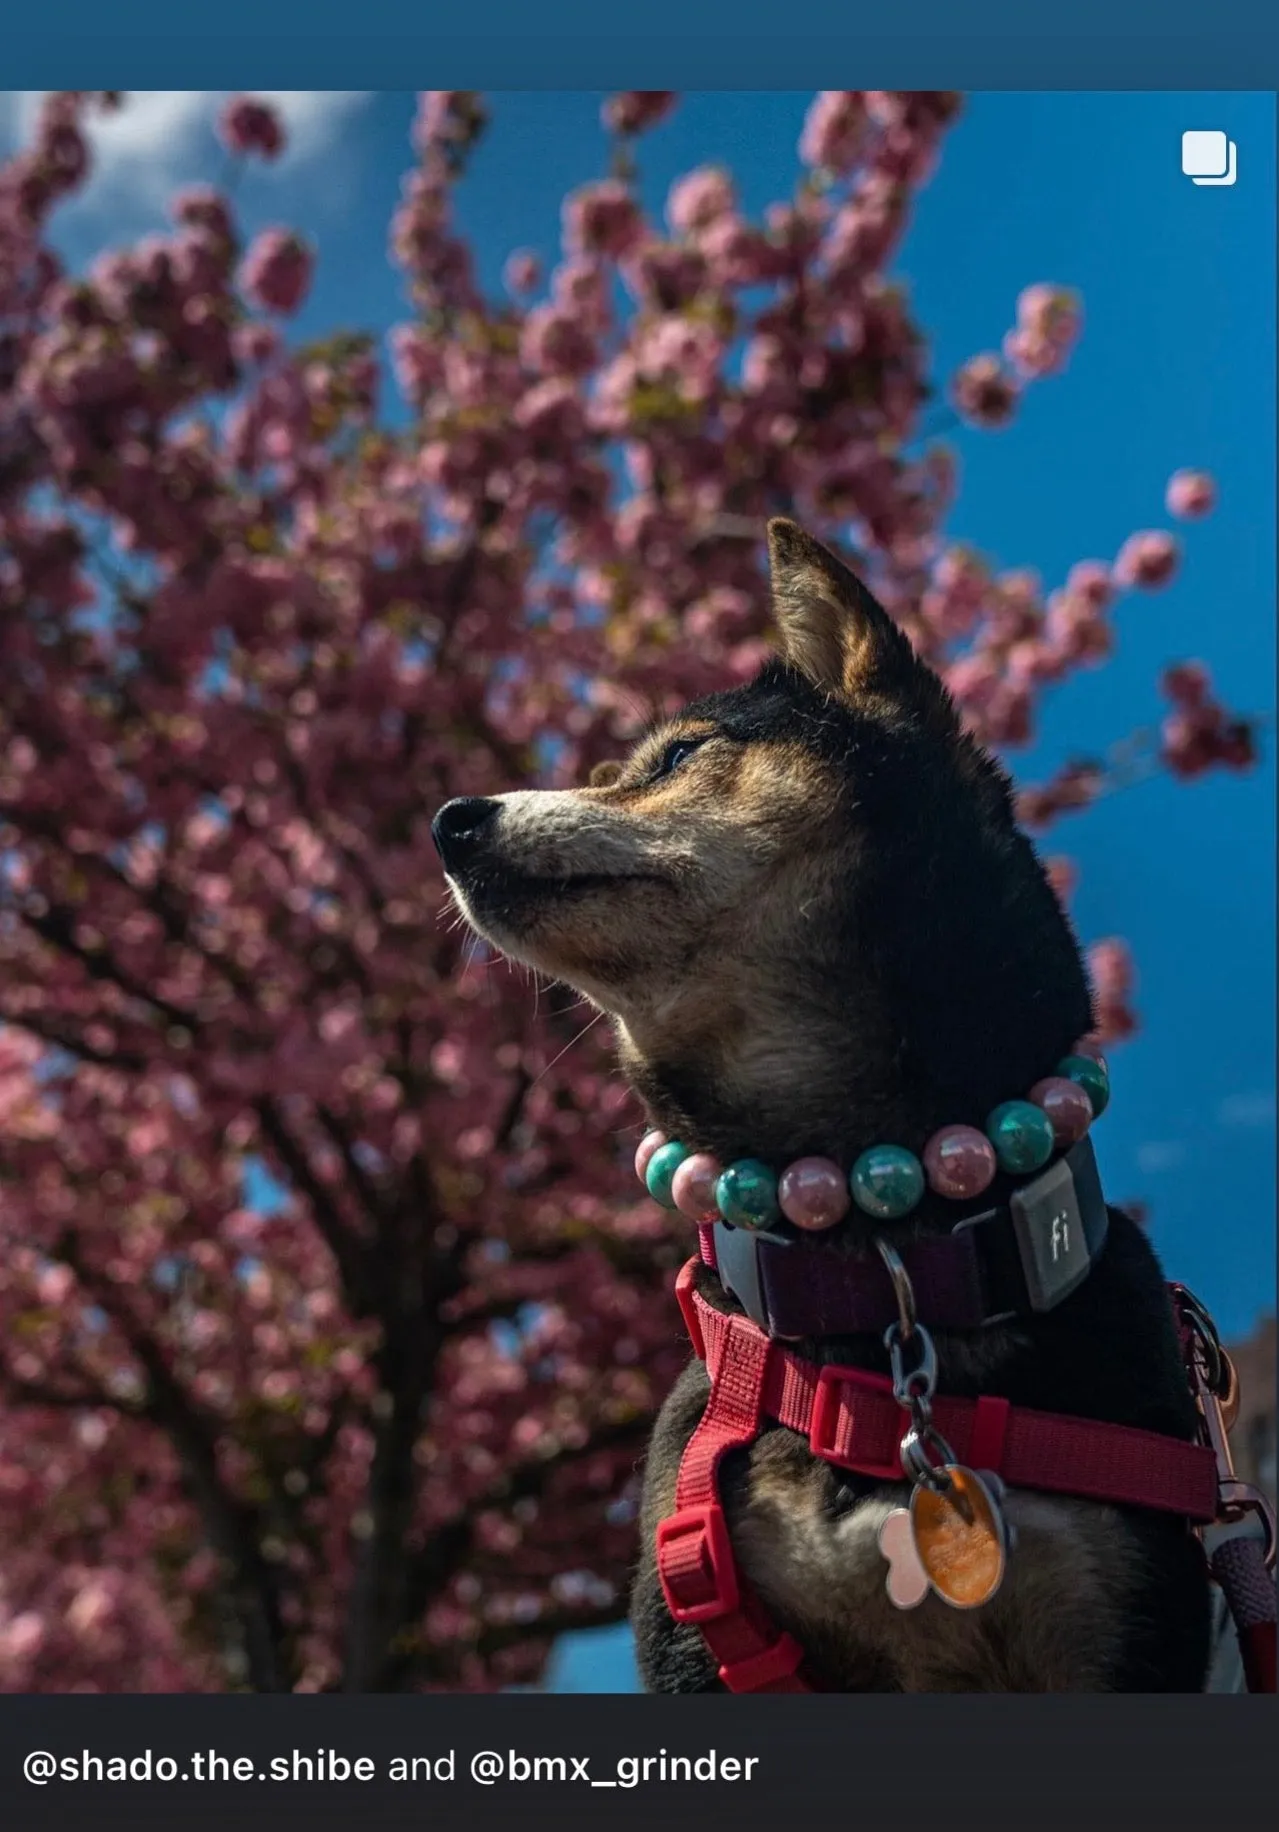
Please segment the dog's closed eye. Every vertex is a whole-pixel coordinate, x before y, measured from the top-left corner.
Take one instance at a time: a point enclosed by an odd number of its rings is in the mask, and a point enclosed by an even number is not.
[[[707,741],[705,737],[677,739],[668,744],[650,775],[650,780],[656,781],[668,776],[680,767]]]

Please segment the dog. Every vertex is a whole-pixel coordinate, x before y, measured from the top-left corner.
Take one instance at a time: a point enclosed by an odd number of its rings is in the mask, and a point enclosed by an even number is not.
[[[915,1151],[943,1124],[973,1122],[1044,1076],[1094,1024],[1087,979],[1073,930],[1015,813],[1008,776],[964,729],[943,683],[851,569],[794,523],[777,519],[767,530],[777,653],[752,682],[694,702],[644,737],[625,761],[597,766],[587,787],[459,799],[440,810],[433,831],[454,899],[475,930],[502,953],[574,988],[612,1019],[621,1065],[656,1129],[726,1163],[748,1156],[777,1168],[811,1153],[849,1167],[873,1141],[896,1140]],[[1184,1519],[1014,1488],[1003,1503],[1017,1543],[1000,1591],[983,1609],[953,1610],[934,1595],[908,1612],[888,1600],[877,1533],[907,1490],[821,1461],[801,1434],[776,1423],[725,1461],[722,1491],[734,1557],[756,1594],[824,1676],[824,1689],[858,1692],[1202,1691],[1210,1655],[1210,1589],[1202,1551]],[[1056,1308],[978,1331],[937,1331],[938,1391],[1135,1426],[1192,1443],[1197,1423],[1160,1267],[1145,1234],[1125,1211],[1109,1207],[1107,1244],[1086,1280]],[[708,1373],[695,1359],[663,1405],[647,1456],[632,1618],[644,1689],[665,1694],[723,1690],[701,1634],[669,1613],[653,1553],[656,1524],[671,1511],[679,1459],[708,1402]],[[958,1206],[929,1193],[903,1222],[874,1222],[855,1208],[819,1245],[823,1252],[866,1256],[876,1233],[899,1245],[953,1228],[957,1219],[1009,1194],[1003,1173],[980,1201]],[[887,1354],[878,1332],[792,1344],[811,1362],[885,1371]],[[740,1309],[708,1266],[697,1274],[700,1296],[721,1312]]]

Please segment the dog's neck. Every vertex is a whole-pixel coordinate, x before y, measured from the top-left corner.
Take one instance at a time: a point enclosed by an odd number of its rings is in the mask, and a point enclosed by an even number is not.
[[[1043,1016],[1034,1027],[1022,1015],[994,1012],[986,1029],[967,1032],[961,1052],[913,1047],[865,989],[860,998],[821,998],[801,975],[789,995],[745,994],[720,984],[714,1005],[686,998],[654,1003],[615,1020],[621,1064],[653,1127],[696,1151],[710,1152],[724,1164],[743,1158],[760,1159],[779,1172],[796,1159],[812,1156],[832,1159],[846,1171],[870,1145],[892,1143],[917,1153],[942,1126],[963,1124],[982,1128],[990,1112],[1003,1101],[1020,1099],[1070,1051],[1079,1032],[1071,1029],[1070,1013]],[[1003,1198],[1011,1184],[1001,1173],[982,1200],[958,1202],[927,1195],[910,1218],[911,1231],[949,1230],[968,1214]],[[862,1219],[854,1211],[840,1235],[862,1234]]]
[[[781,1162],[808,1152],[848,1154],[868,1126],[883,1131],[902,1116],[901,1102],[885,1084],[871,1085],[848,1058],[846,1021],[828,1009],[798,1009],[805,1002],[795,994],[784,1002],[756,989],[752,994],[719,985],[712,1011],[705,1001],[681,1001],[641,1011],[616,1023],[621,1066],[657,1127],[725,1160],[748,1155]]]
[[[805,1155],[826,1155],[846,1167],[869,1145],[892,1142],[917,1152],[938,1128],[958,1122],[982,1126],[994,1106],[1023,1097],[1092,1027],[1087,985],[1074,938],[1024,839],[1011,842],[1016,866],[969,884],[955,863],[937,875],[956,886],[949,896],[921,906],[917,888],[890,875],[873,886],[873,917],[854,905],[802,913],[781,942],[771,932],[755,958],[741,946],[718,957],[700,953],[695,972],[653,994],[633,986],[613,1012],[622,1067],[657,1128],[725,1161],[751,1155],[777,1167]]]
[[[617,1021],[621,1065],[656,1128],[726,1162],[748,1155],[778,1166],[807,1155],[827,1156],[847,1167],[871,1144],[894,1141],[916,1151],[943,1125],[963,1122],[980,1126],[991,1109],[1004,1100],[1023,1097],[1032,1082],[1049,1073],[1074,1042],[1068,1023],[1047,1031],[1040,1044],[1003,1066],[995,1039],[975,1038],[965,1066],[951,1078],[931,1077],[920,1053],[891,1037],[885,1024],[851,1023],[844,1013],[829,1008],[798,1011],[798,995],[773,1013],[742,997],[705,1026]]]

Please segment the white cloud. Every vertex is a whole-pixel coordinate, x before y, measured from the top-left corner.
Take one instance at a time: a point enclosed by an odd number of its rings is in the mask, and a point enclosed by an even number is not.
[[[1276,1114],[1276,1096],[1274,1089],[1236,1093],[1220,1101],[1217,1111],[1219,1125],[1235,1128],[1257,1128],[1272,1125]]]
[[[87,213],[150,214],[163,205],[176,186],[209,175],[215,120],[229,92],[133,91],[115,114],[90,114],[87,125],[94,156],[92,177],[71,208]],[[259,172],[296,169],[327,152],[351,117],[372,97],[369,91],[252,92],[277,107],[286,127],[286,149],[279,162],[257,162]],[[44,92],[0,92],[0,143],[21,144],[30,133]]]
[[[1148,1141],[1137,1146],[1136,1157],[1139,1168],[1143,1173],[1152,1174],[1175,1168],[1185,1160],[1186,1150],[1181,1141]]]

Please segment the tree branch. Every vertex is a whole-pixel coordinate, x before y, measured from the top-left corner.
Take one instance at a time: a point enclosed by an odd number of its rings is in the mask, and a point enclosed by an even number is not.
[[[315,1173],[304,1150],[288,1128],[275,1100],[266,1095],[254,1103],[264,1135],[295,1185],[310,1201],[317,1225],[336,1262],[353,1312],[358,1316],[369,1317],[376,1314],[366,1255],[349,1228],[332,1196]]]
[[[203,1520],[210,1542],[231,1567],[237,1618],[243,1635],[250,1679],[255,1691],[272,1693],[292,1690],[280,1662],[285,1640],[277,1580],[259,1550],[256,1513],[228,1492],[217,1469],[216,1432],[181,1387],[154,1339],[119,1305],[113,1288],[84,1265],[74,1238],[62,1241],[58,1254],[110,1315],[147,1376],[149,1392],[142,1413],[166,1432],[177,1451],[189,1491]]]

